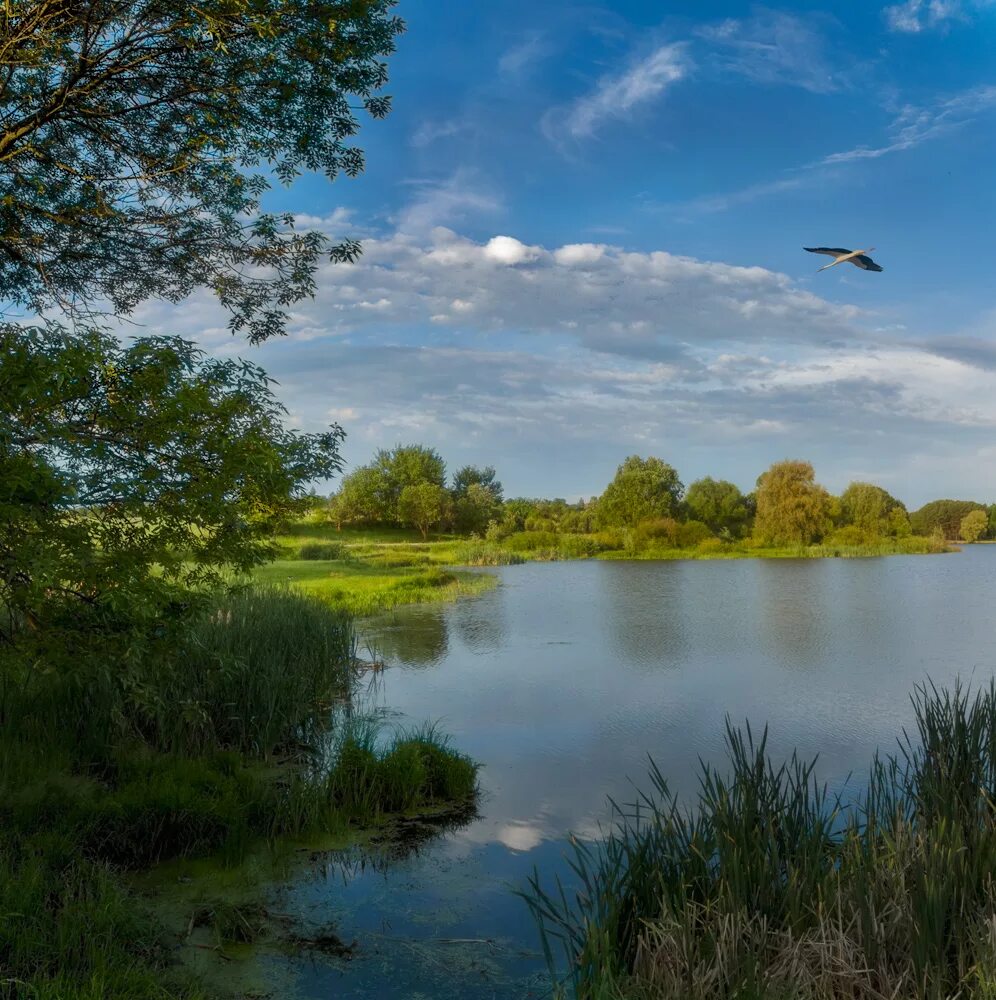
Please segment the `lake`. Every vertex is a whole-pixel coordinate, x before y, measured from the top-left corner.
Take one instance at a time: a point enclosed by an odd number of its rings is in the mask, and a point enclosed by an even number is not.
[[[502,586],[479,598],[444,607],[414,607],[364,624],[364,640],[388,665],[368,694],[390,724],[438,721],[457,747],[482,763],[480,816],[461,828],[427,841],[414,852],[374,864],[360,857],[340,857],[285,889],[286,906],[317,926],[334,923],[341,938],[359,942],[350,962],[288,962],[281,970],[301,997],[428,998],[518,998],[549,995],[548,982],[531,916],[512,888],[521,888],[536,865],[550,886],[555,875],[570,879],[563,857],[567,833],[594,838],[610,816],[607,798],[632,802],[637,787],[647,788],[647,757],[652,756],[680,796],[692,798],[698,786],[698,760],[723,763],[725,717],[769,729],[772,753],[819,756],[817,776],[838,791],[861,786],[876,747],[891,751],[912,717],[909,694],[929,677],[941,686],[959,677],[981,684],[993,676],[996,547],[975,545],[958,554],[849,560],[782,560],[535,563],[498,570]]]

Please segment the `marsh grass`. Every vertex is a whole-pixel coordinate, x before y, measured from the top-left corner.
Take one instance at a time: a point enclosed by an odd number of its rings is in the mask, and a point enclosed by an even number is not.
[[[451,804],[459,809],[473,799],[476,791],[478,765],[452,749],[448,739],[432,724],[399,732],[384,741],[378,725],[367,719],[349,728],[342,737],[336,750],[335,765],[325,781],[329,801],[349,815],[372,816],[386,812],[405,813],[424,805]]]
[[[953,692],[919,687],[913,697],[917,730],[903,737],[898,753],[875,758],[866,788],[851,805],[830,798],[813,778],[813,765],[794,757],[776,769],[766,753],[767,738],[727,727],[730,777],[703,765],[697,807],[683,811],[656,766],[650,770],[651,791],[631,808],[614,805],[616,828],[601,845],[573,843],[572,866],[582,888],[573,900],[560,888],[550,893],[534,875],[525,898],[538,922],[551,969],[560,965],[553,951],[558,942],[565,950],[570,984],[578,997],[605,1000],[648,998],[786,1000],[993,997],[996,991],[996,682],[972,697],[958,685]]]
[[[226,595],[201,608],[185,626],[149,640],[127,664],[108,663],[99,643],[71,650],[55,670],[34,660],[4,659],[0,680],[0,998],[172,998],[201,996],[194,987],[169,973],[172,952],[164,947],[161,929],[141,899],[126,889],[121,873],[166,860],[212,855],[224,865],[237,866],[263,842],[276,846],[281,838],[340,835],[352,825],[379,821],[392,811],[438,807],[450,794],[454,803],[474,797],[477,768],[432,730],[405,735],[378,747],[373,778],[357,796],[343,794],[351,780],[327,749],[350,734],[356,651],[350,616],[324,602],[286,589],[262,588]],[[212,923],[221,935],[246,941],[257,926],[251,909],[213,914]]]

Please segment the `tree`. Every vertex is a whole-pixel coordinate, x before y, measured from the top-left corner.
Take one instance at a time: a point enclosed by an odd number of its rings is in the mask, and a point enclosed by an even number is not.
[[[953,540],[959,538],[962,519],[973,510],[987,510],[983,505],[975,502],[943,499],[928,503],[910,515],[911,526],[914,534],[926,536],[931,536],[935,528],[940,528],[946,539]]]
[[[68,332],[56,326],[36,328],[0,324],[0,609],[0,638],[12,639],[26,624],[39,632],[60,621],[100,623],[158,620],[174,599],[190,600],[191,589],[222,582],[225,570],[245,571],[273,556],[272,534],[281,521],[307,507],[306,484],[339,472],[342,430],[335,426],[323,434],[299,435],[283,428],[284,408],[273,398],[266,375],[256,366],[235,360],[208,360],[200,350],[178,338],[146,337],[127,347],[105,331]]]
[[[405,486],[400,495],[398,505],[398,514],[401,521],[412,525],[420,530],[423,539],[427,538],[431,528],[447,519],[450,515],[450,497],[445,488],[435,483],[423,481],[413,485]]]
[[[482,469],[471,465],[465,465],[454,474],[452,490],[455,500],[463,497],[471,485],[480,485],[490,493],[496,503],[501,504],[503,500],[503,490],[501,482],[496,479],[496,471],[493,467],[488,466]]]
[[[907,519],[904,505],[883,489],[875,485],[861,482],[852,482],[840,497],[844,524],[853,524],[870,537],[877,537],[893,535],[902,530],[903,521]]]
[[[791,460],[773,464],[757,481],[757,509],[753,534],[762,542],[775,545],[808,544],[820,539],[831,527],[829,512],[829,495],[823,487],[815,483],[813,466],[807,462]]]
[[[314,273],[323,252],[334,261],[354,260],[360,248],[352,239],[333,244],[318,232],[295,233],[291,217],[258,212],[270,174],[286,184],[303,171],[355,175],[363,169],[363,153],[349,141],[358,129],[354,101],[375,118],[387,114],[390,99],[375,94],[387,82],[384,62],[403,26],[390,12],[394,0],[203,0],[195,5],[138,0],[68,3],[61,0],[14,1],[0,10],[0,284],[4,299],[39,311],[54,304],[75,312],[105,301],[120,315],[150,296],[177,301],[198,287],[208,287],[230,314],[230,326],[257,342],[282,331],[288,305],[314,290]]]
[[[692,518],[705,524],[716,535],[723,533],[737,537],[741,535],[748,520],[749,512],[746,499],[737,486],[729,481],[716,481],[708,476],[691,484],[685,496],[685,505]]]
[[[343,478],[339,491],[329,499],[329,517],[340,531],[344,523],[374,523],[387,520],[386,505],[386,484],[382,471],[371,466],[362,466]]]
[[[400,512],[398,504],[405,487],[428,483],[445,488],[446,472],[444,460],[434,449],[420,445],[398,446],[390,450],[380,449],[375,456],[372,465],[383,477],[385,515],[402,523],[407,520]]]
[[[606,526],[634,526],[644,520],[673,516],[680,502],[684,488],[675,469],[655,456],[644,459],[638,456],[630,456],[620,465],[612,482],[607,486],[598,503],[598,516],[600,523]]]
[[[977,541],[986,530],[988,523],[988,519],[986,511],[980,509],[969,512],[962,520],[960,524],[960,537],[967,542],[972,543]]]
[[[495,499],[494,493],[481,483],[473,482],[467,486],[466,490],[453,501],[454,517],[456,527],[459,532],[483,534],[489,523],[500,516],[502,506]]]

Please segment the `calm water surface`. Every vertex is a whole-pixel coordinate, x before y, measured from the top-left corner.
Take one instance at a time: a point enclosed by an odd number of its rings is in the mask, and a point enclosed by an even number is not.
[[[442,608],[415,608],[367,623],[365,639],[389,665],[371,696],[392,724],[438,720],[460,749],[482,763],[480,817],[462,828],[430,841],[413,856],[372,866],[350,858],[299,880],[286,891],[289,906],[317,925],[335,924],[342,938],[359,940],[358,957],[340,966],[319,962],[287,966],[300,997],[515,998],[549,995],[532,919],[512,889],[521,888],[536,865],[548,880],[570,876],[563,859],[565,835],[596,836],[608,818],[607,797],[631,802],[635,786],[646,787],[646,758],[651,754],[680,795],[695,795],[698,761],[723,762],[724,717],[769,726],[772,752],[820,756],[818,775],[835,788],[860,785],[876,747],[891,750],[912,716],[908,695],[919,682],[988,681],[995,663],[992,609],[996,585],[996,546],[977,546],[946,556],[842,560],[532,564],[500,570],[501,586],[483,597]]]

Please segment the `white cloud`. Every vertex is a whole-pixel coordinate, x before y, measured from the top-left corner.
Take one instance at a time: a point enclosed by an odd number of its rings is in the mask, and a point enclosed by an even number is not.
[[[540,32],[530,32],[524,40],[505,51],[500,58],[498,64],[499,72],[505,77],[523,77],[549,50],[548,44]]]
[[[908,150],[948,133],[970,122],[974,116],[996,108],[996,86],[986,85],[973,88],[951,97],[941,100],[929,107],[905,106],[889,126],[890,141],[877,147],[863,146],[825,156],[817,165],[830,165],[865,159],[874,159],[896,152]]]
[[[656,100],[671,86],[686,77],[693,67],[686,43],[680,42],[660,46],[644,58],[634,61],[624,72],[603,76],[592,91],[566,107],[553,109],[545,115],[542,124],[544,131],[551,140],[559,142],[566,138],[578,140],[590,137],[608,120],[628,117],[640,106]]]
[[[883,12],[889,29],[896,32],[909,33],[918,33],[928,29],[946,26],[950,21],[970,21],[968,10],[971,6],[979,7],[992,6],[992,0],[978,0],[974,3],[964,3],[960,0],[906,0],[904,2],[886,7]]]
[[[826,53],[824,39],[812,21],[780,11],[761,10],[748,19],[728,19],[700,29],[698,34],[713,46],[720,66],[759,83],[777,83],[800,87],[815,92],[827,92],[840,89],[847,84],[850,67],[839,64],[840,56],[831,59]]]
[[[583,243],[564,245],[554,251],[553,258],[559,264],[566,266],[593,264],[600,260],[604,255],[607,248],[602,244]]]
[[[539,248],[528,246],[514,237],[500,235],[492,238],[483,249],[483,256],[488,259],[509,266],[520,264],[536,259],[539,255]]]
[[[439,140],[458,134],[467,127],[465,123],[455,120],[444,120],[442,121],[426,121],[420,124],[411,137],[411,145],[417,148],[423,148],[433,144]]]
[[[937,139],[969,124],[977,117],[996,110],[996,85],[983,85],[940,99],[930,106],[907,105],[899,110],[888,127],[888,140],[877,145],[863,145],[829,154],[811,163],[801,165],[776,180],[759,182],[734,191],[699,197],[686,202],[660,206],[673,214],[718,212],[766,197],[825,183],[833,178],[832,169],[853,163],[875,159],[910,150]]]
[[[501,201],[487,189],[473,172],[460,168],[444,181],[412,181],[418,193],[397,220],[398,230],[420,234],[442,224],[463,221],[470,215],[496,213],[501,207]]]

